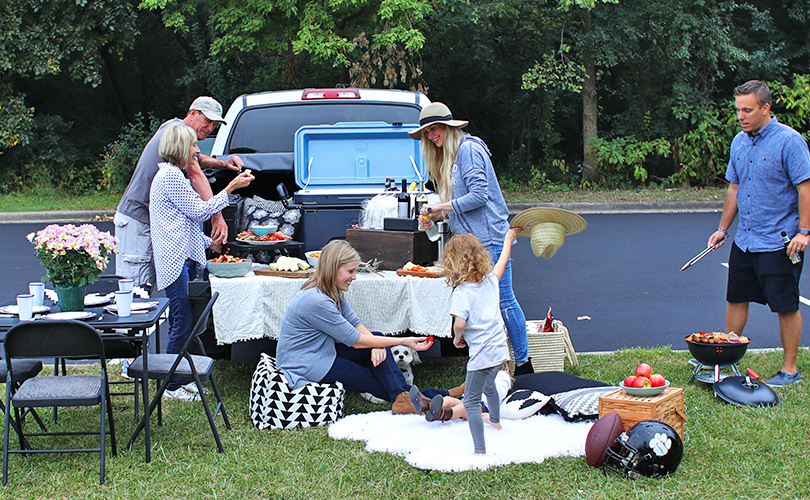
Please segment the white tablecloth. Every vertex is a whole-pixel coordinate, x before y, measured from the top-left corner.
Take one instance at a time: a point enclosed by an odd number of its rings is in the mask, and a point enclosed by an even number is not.
[[[369,330],[389,335],[400,333],[410,330],[416,334],[448,337],[452,336],[449,309],[451,291],[443,278],[424,278],[408,276],[397,276],[394,271],[383,271],[381,276],[371,273],[358,273],[358,279],[352,283],[345,296],[359,318]],[[289,303],[305,281],[301,279],[261,276],[257,276],[252,273],[240,278],[220,278],[210,275],[212,293],[219,292],[220,296],[214,306],[213,313],[215,332],[218,344],[230,344],[235,342],[265,338],[277,338],[283,316]]]

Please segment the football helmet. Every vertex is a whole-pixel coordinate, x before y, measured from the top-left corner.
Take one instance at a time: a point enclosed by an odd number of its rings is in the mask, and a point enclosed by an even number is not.
[[[676,471],[683,455],[683,444],[679,435],[671,426],[659,421],[641,421],[620,435],[605,453],[604,460],[602,467],[604,472],[611,470],[632,479],[636,479],[641,475],[649,477],[661,477]]]

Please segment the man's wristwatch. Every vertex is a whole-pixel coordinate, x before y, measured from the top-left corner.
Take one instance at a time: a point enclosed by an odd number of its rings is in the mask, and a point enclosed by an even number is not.
[[[805,236],[809,236],[810,234],[810,230],[802,228],[800,228],[797,233]]]

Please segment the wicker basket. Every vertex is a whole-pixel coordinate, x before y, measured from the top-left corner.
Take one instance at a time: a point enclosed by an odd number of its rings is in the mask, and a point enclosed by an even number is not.
[[[560,320],[552,320],[553,332],[542,332],[543,320],[526,321],[527,327],[528,351],[535,372],[556,371],[564,371],[566,358],[571,366],[578,366],[577,356],[570,339],[568,330]],[[510,341],[509,345],[511,362],[513,367],[515,366],[514,352]]]

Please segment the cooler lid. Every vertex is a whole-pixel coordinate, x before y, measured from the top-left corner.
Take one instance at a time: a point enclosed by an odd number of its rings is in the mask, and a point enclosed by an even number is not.
[[[411,156],[419,169],[419,174],[424,177],[425,172],[420,153],[420,142],[412,139],[407,132],[419,126],[414,124],[392,125],[380,122],[344,122],[331,125],[304,126],[296,131],[294,153],[295,182],[302,189],[356,189],[383,188],[387,176],[394,178],[400,187],[402,178],[412,181],[418,178],[411,161]]]

